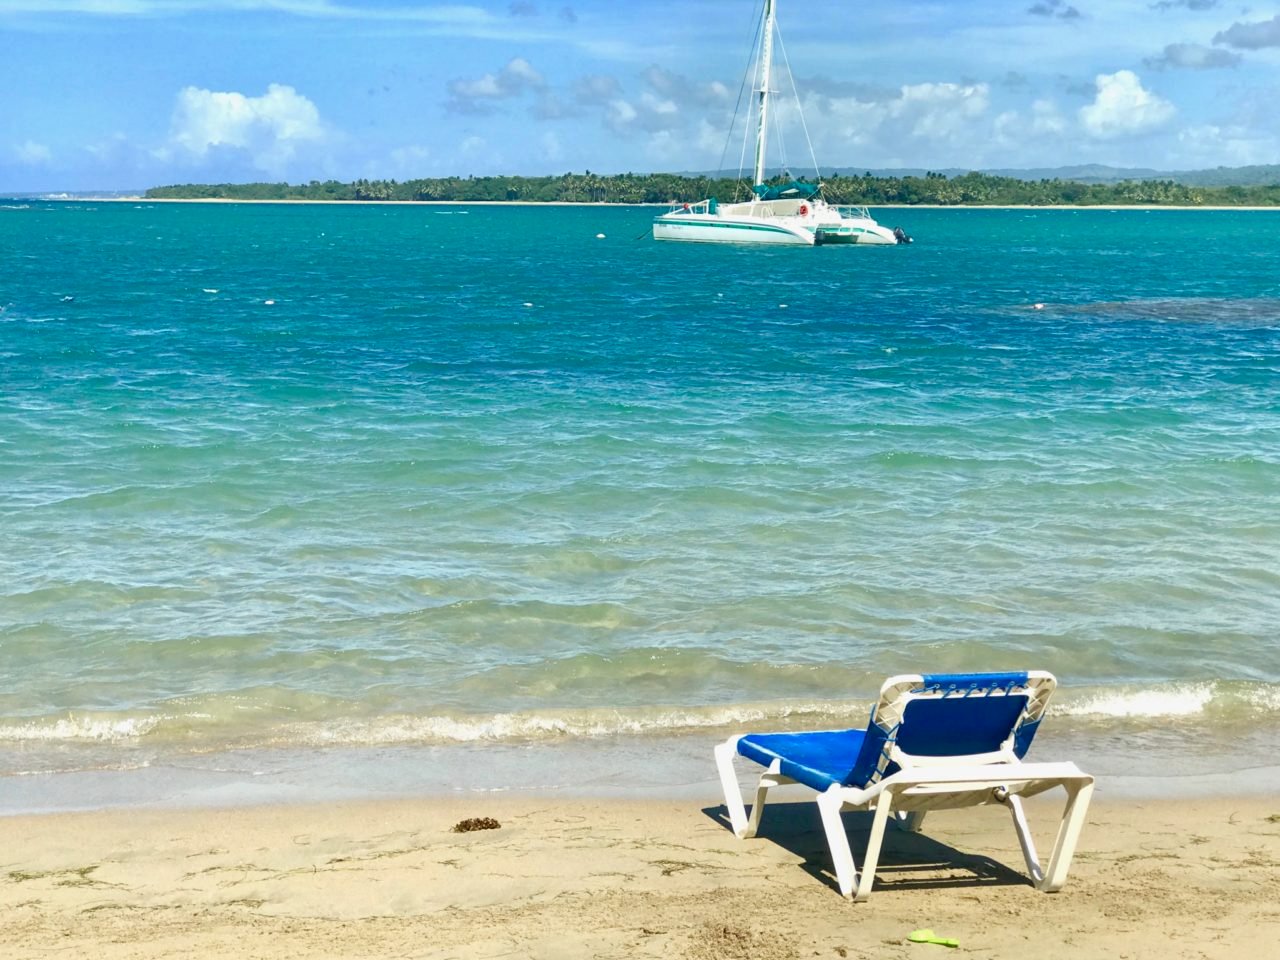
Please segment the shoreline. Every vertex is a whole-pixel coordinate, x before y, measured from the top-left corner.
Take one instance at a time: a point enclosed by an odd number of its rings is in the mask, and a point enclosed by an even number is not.
[[[454,799],[257,806],[231,810],[131,811],[11,818],[0,902],[6,914],[0,950],[6,956],[87,955],[103,958],[388,956],[494,958],[675,957],[690,960],[798,959],[802,957],[917,958],[930,949],[906,941],[909,931],[927,926],[983,957],[1023,957],[1032,942],[1037,956],[1118,957],[1266,955],[1280,930],[1280,802],[1273,797],[1177,802],[1095,798],[1067,884],[1059,894],[1040,894],[1026,880],[1015,834],[1002,810],[987,808],[932,813],[921,834],[889,833],[871,899],[855,905],[838,896],[815,804],[797,789],[794,802],[770,805],[758,838],[739,841],[724,825],[718,792],[704,791],[696,801],[560,800],[522,794]],[[1060,805],[1047,795],[1028,802],[1028,815],[1043,855],[1050,845]],[[866,843],[867,817],[846,814],[856,857]],[[453,833],[460,820],[496,818],[499,828]]]
[[[661,209],[671,207],[671,203],[622,203],[579,201],[532,201],[510,200],[488,201],[446,200],[334,200],[288,199],[184,198],[149,198],[139,197],[47,197],[25,198],[51,202],[91,202],[118,203],[289,205],[413,207],[418,206],[515,207],[578,207],[600,209]],[[1280,212],[1280,206],[1160,205],[1119,204],[1115,205],[1029,205],[928,204],[856,203],[836,206],[865,206],[871,209],[918,210],[974,210],[1169,211],[1176,212],[1201,211]]]
[[[21,756],[6,758],[5,767],[14,773],[0,779],[0,818],[98,811],[222,809],[306,801],[378,803],[412,796],[426,802],[520,794],[549,802],[624,801],[639,799],[686,803],[719,792],[711,749],[732,731],[720,735],[618,736],[532,742],[521,740],[443,744],[335,745],[169,752],[137,745],[90,754],[66,749],[48,759],[43,769],[20,766]],[[1137,802],[1176,797],[1198,802],[1223,797],[1280,796],[1280,765],[1273,756],[1273,732],[1270,726],[1251,733],[1190,732],[1170,738],[1167,731],[1142,731],[1117,724],[1101,749],[1102,729],[1044,730],[1029,759],[1039,761],[1072,760],[1098,778],[1100,794]],[[1245,781],[1235,771],[1249,769]]]

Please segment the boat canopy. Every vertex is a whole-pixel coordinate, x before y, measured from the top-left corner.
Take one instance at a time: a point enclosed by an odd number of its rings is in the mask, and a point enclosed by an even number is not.
[[[793,181],[788,183],[776,185],[758,184],[751,188],[760,200],[801,199],[810,199],[819,193],[821,188],[819,184]]]

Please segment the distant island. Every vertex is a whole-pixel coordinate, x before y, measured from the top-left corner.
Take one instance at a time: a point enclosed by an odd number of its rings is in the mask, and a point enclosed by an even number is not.
[[[523,202],[650,204],[693,202],[713,196],[727,202],[748,197],[745,181],[727,176],[666,174],[631,174],[601,175],[588,172],[543,177],[497,176],[397,180],[313,181],[306,183],[183,184],[151,188],[144,193],[146,199],[180,200]],[[1034,179],[977,172],[885,175],[868,172],[861,174],[838,172],[822,178],[823,195],[832,204],[888,205],[999,206],[1280,206],[1280,175],[1266,183],[1210,185],[1166,177],[1158,179],[1087,180],[1057,176]]]

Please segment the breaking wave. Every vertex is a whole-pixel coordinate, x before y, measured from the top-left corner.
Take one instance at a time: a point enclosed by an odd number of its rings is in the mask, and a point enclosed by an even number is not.
[[[214,752],[225,749],[551,742],[567,740],[713,734],[756,728],[797,729],[831,726],[861,726],[870,708],[870,700],[807,700],[713,705],[533,710],[484,714],[405,712],[376,715],[315,715],[299,720],[290,709],[269,717],[256,710],[244,717],[231,710],[210,709],[208,704],[189,710],[171,708],[123,713],[78,713],[0,722],[0,744],[146,744],[179,752]],[[1091,725],[1099,721],[1143,723],[1174,719],[1211,721],[1215,724],[1280,722],[1280,685],[1240,682],[1205,682],[1084,688],[1062,691],[1051,707],[1056,726]]]

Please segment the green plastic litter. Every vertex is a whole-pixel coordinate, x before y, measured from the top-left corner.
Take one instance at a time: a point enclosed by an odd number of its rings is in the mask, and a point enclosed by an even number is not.
[[[909,934],[908,939],[913,942],[934,944],[952,948],[956,948],[960,945],[956,939],[937,936],[933,930],[929,929],[918,929],[913,931]]]

